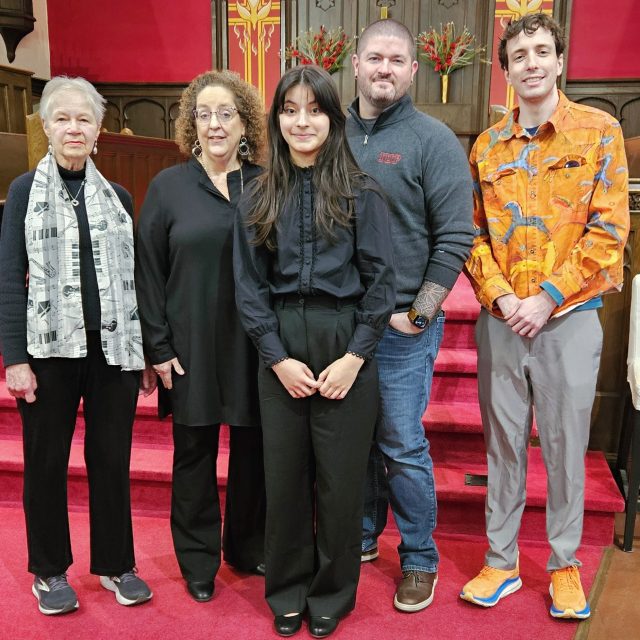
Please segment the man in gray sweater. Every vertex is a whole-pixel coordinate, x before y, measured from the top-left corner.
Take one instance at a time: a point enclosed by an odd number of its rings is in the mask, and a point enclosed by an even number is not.
[[[408,91],[417,70],[415,39],[405,26],[391,19],[374,22],[363,31],[352,59],[358,86],[358,97],[349,108],[347,130],[350,146],[361,168],[377,180],[389,199],[397,281],[397,299],[394,313],[376,352],[380,381],[381,407],[369,464],[363,523],[362,561],[377,558],[377,538],[385,527],[389,500],[401,537],[399,552],[403,578],[394,597],[394,607],[411,613],[423,609],[432,602],[439,558],[433,535],[436,522],[436,500],[433,466],[421,419],[429,399],[435,359],[443,336],[444,318],[441,306],[460,273],[472,243],[472,183],[464,151],[452,131],[441,122],[415,109]]]

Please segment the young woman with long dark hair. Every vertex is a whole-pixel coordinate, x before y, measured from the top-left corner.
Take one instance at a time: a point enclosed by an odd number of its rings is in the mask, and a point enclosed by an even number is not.
[[[372,355],[393,310],[395,294],[387,205],[373,181],[359,170],[344,137],[345,119],[334,83],[326,72],[316,66],[301,66],[285,72],[276,89],[268,120],[269,150],[268,168],[241,198],[235,231],[234,262],[237,301],[242,323],[260,353],[259,390],[264,439],[267,510],[265,549],[267,600],[275,616],[275,629],[281,636],[292,635],[300,629],[304,612],[309,612],[309,631],[315,638],[332,634],[340,619],[354,607],[360,568],[361,525],[364,477],[378,406],[377,370]]]

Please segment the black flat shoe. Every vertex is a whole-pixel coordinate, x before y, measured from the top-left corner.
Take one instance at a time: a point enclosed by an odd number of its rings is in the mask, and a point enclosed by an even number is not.
[[[200,602],[206,602],[212,599],[214,592],[214,583],[206,581],[187,581],[186,585],[188,592],[195,601]]]
[[[294,635],[296,633],[301,629],[302,623],[302,613],[298,613],[290,616],[280,615],[275,615],[274,622],[275,631],[280,635],[285,637]]]
[[[339,623],[339,618],[328,618],[313,616],[311,616],[308,625],[309,631],[312,636],[318,638],[323,638],[328,636],[335,631]]]
[[[265,564],[264,562],[261,562],[252,569],[250,573],[261,576],[265,576],[266,569]]]

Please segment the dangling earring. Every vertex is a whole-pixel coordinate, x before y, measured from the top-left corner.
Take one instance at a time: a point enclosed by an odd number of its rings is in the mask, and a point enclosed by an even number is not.
[[[201,145],[199,140],[196,140],[192,148],[192,154],[195,158],[199,158],[202,154],[203,153]]]
[[[48,153],[51,155],[53,155],[53,148],[51,143],[49,140],[48,147]]]
[[[248,144],[247,138],[243,135],[240,140],[238,147],[238,154],[244,158],[250,155],[251,150]]]
[[[92,150],[94,156],[95,155],[98,153],[97,139],[94,143],[93,152]]]

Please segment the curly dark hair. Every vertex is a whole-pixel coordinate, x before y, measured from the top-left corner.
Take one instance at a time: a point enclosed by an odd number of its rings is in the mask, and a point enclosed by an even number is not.
[[[237,73],[227,70],[204,72],[193,79],[183,92],[180,100],[179,113],[175,126],[177,143],[181,152],[186,156],[190,156],[197,137],[196,126],[193,114],[193,110],[196,106],[197,97],[202,90],[210,86],[219,86],[225,88],[233,94],[236,108],[245,128],[245,134],[250,150],[249,156],[245,158],[251,162],[256,162],[262,159],[265,135],[265,113],[262,101],[256,88],[241,79]]]
[[[548,15],[541,13],[529,14],[515,21],[510,22],[505,29],[500,39],[498,50],[498,56],[502,70],[508,70],[508,58],[506,50],[507,42],[516,37],[522,32],[529,36],[533,35],[539,28],[549,31],[554,41],[557,57],[563,54],[566,44],[562,28],[553,18]]]

